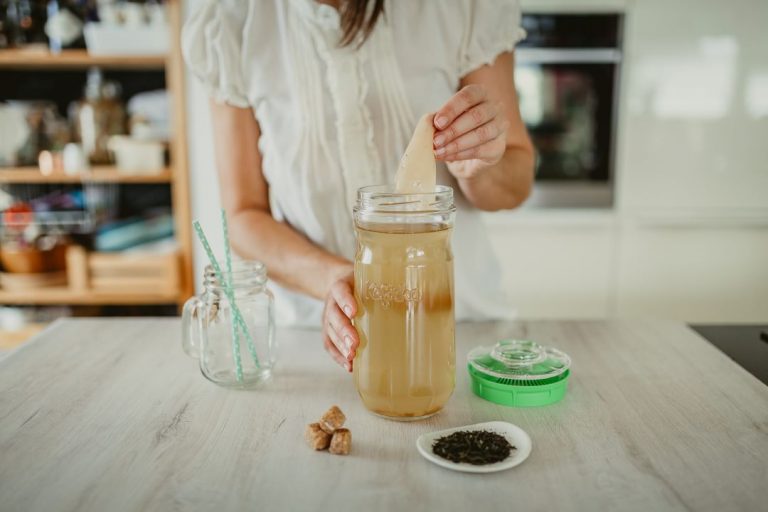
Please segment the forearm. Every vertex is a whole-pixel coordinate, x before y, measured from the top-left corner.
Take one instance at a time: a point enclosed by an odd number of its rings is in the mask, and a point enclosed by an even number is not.
[[[244,209],[239,211],[231,212],[230,222],[231,237],[234,249],[241,257],[259,260],[267,266],[270,278],[290,289],[307,294],[318,299],[323,299],[334,281],[351,269],[351,263],[318,247],[288,225],[275,220],[269,212],[256,209]]]
[[[458,179],[458,185],[471,204],[480,209],[490,211],[515,208],[524,202],[530,193],[533,181],[533,169],[534,163],[532,151],[527,148],[510,147],[506,150],[499,162],[487,168],[468,177]]]
[[[332,283],[340,276],[349,272],[352,266],[348,261],[324,251],[286,224],[276,221],[271,215],[269,208],[269,187],[263,175],[261,155],[258,151],[260,128],[251,109],[234,107],[211,100],[211,108],[222,204],[226,207],[233,249],[243,258],[259,260],[267,266],[270,278],[291,289],[320,299],[325,297]]]

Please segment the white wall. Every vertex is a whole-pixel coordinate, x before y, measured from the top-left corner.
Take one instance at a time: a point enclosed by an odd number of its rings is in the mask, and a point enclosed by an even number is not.
[[[493,215],[488,222],[505,271],[504,281],[517,302],[522,316],[546,318],[600,318],[614,316],[653,316],[692,321],[727,322],[768,322],[768,73],[766,60],[768,3],[763,0],[740,0],[732,2],[692,0],[581,0],[577,1],[523,0],[523,7],[549,11],[626,9],[627,21],[617,161],[618,185],[617,209],[606,211],[520,211]],[[193,217],[200,219],[216,246],[221,247],[218,186],[216,180],[206,95],[195,79],[187,77]],[[197,279],[206,258],[196,246]],[[184,2],[189,13],[201,5],[201,0]]]

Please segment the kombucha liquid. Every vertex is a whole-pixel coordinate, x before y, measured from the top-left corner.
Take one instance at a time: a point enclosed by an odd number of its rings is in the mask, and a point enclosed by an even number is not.
[[[440,410],[452,394],[455,383],[455,327],[453,302],[453,259],[450,246],[451,227],[433,225],[386,225],[358,227],[358,247],[355,263],[355,295],[360,309],[354,323],[361,339],[353,367],[357,389],[366,407],[374,413],[395,419],[407,420],[427,417]]]

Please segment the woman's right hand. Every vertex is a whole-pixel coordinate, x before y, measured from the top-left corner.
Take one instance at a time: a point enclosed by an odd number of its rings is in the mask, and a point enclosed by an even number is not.
[[[350,267],[332,283],[326,296],[323,314],[323,339],[325,349],[338,364],[345,368],[348,372],[352,372],[352,364],[359,342],[358,334],[351,321],[357,312],[357,305],[353,293],[354,280],[353,271]]]

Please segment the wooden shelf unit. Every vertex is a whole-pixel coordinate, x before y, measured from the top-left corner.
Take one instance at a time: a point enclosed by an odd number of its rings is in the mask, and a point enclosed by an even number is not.
[[[107,166],[92,167],[87,173],[75,175],[58,174],[44,175],[35,167],[0,168],[0,184],[39,184],[43,183],[60,184],[95,183],[131,183],[135,184],[148,183],[170,183],[172,179],[172,171],[167,168],[143,174],[129,174],[125,171],[120,171],[114,167]]]
[[[66,275],[67,283],[31,288],[0,288],[0,304],[100,305],[173,304],[179,302],[180,268],[180,253],[176,251],[163,253],[119,252],[110,253],[90,252],[79,246],[73,245],[66,249]],[[14,276],[18,287],[18,279],[24,274],[2,274],[3,284],[10,276]]]
[[[27,291],[8,291],[0,289],[0,304],[9,305],[154,305],[175,304],[179,302],[179,297],[177,293],[153,293],[149,291],[140,293],[130,292],[118,292],[74,291],[68,287],[51,287]]]
[[[171,43],[169,55],[155,56],[130,55],[108,56],[92,56],[85,50],[66,50],[58,54],[39,49],[0,50],[0,81],[4,70],[36,70],[85,69],[94,66],[110,69],[145,71],[165,71],[166,87],[170,94],[172,117],[172,137],[169,143],[171,166],[156,176],[130,176],[119,173],[113,168],[93,168],[93,177],[84,181],[116,183],[170,183],[176,242],[179,249],[180,278],[178,290],[173,293],[132,292],[110,293],[91,290],[74,290],[70,288],[42,288],[32,291],[19,292],[0,289],[0,304],[55,305],[145,305],[177,304],[180,308],[193,293],[192,236],[186,130],[186,99],[184,83],[184,68],[180,45],[180,36],[182,23],[181,0],[169,0],[166,4],[170,27]],[[55,176],[45,177],[35,170],[21,168],[6,174],[0,169],[0,183],[77,183],[83,181],[82,177]]]
[[[168,57],[163,55],[131,55],[109,56],[92,56],[85,50],[64,50],[60,53],[54,55],[45,49],[7,49],[0,51],[0,69],[80,69],[95,66],[112,69],[159,70],[165,69]]]

